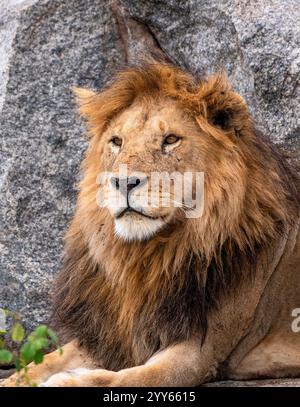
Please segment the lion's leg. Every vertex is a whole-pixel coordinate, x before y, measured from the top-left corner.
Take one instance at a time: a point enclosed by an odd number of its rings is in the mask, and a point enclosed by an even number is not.
[[[247,354],[236,368],[230,375],[230,378],[240,380],[249,380],[255,378],[269,378],[292,377],[300,377],[300,339],[299,334],[291,333],[286,335],[276,334],[268,336]]]
[[[144,365],[126,369],[116,372],[100,369],[91,370],[87,369],[76,369],[72,371],[60,373],[49,378],[42,386],[55,387],[92,387],[121,386],[125,387],[132,386],[193,386],[199,384],[202,380],[207,380],[214,375],[215,371],[210,354],[202,352],[200,339],[196,339],[178,344],[159,352],[155,355]]]
[[[68,369],[74,369],[80,367],[93,367],[93,364],[83,349],[79,348],[76,341],[73,341],[62,347],[62,355],[59,351],[55,351],[46,355],[42,364],[36,365],[32,363],[28,366],[29,370],[27,376],[29,379],[30,383],[39,384],[58,372]],[[21,376],[17,373],[2,382],[0,386],[13,387],[20,385],[26,385],[25,380],[20,380]]]

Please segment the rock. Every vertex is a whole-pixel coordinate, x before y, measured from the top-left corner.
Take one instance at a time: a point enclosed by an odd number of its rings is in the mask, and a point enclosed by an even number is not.
[[[97,88],[102,86],[114,70],[122,64],[123,53],[120,47],[110,8],[101,0],[70,0],[66,2],[46,0],[34,2],[6,2],[6,8],[0,7],[0,89],[3,102],[0,127],[0,306],[20,312],[28,329],[32,329],[35,324],[46,320],[49,301],[48,295],[52,278],[59,268],[63,234],[73,212],[75,197],[75,186],[78,179],[79,166],[86,143],[83,126],[76,114],[71,88],[76,85]]]
[[[300,387],[300,379],[266,379],[262,380],[258,380],[238,381],[229,380],[227,381],[213,382],[202,385],[202,387]]]
[[[21,313],[28,329],[47,319],[51,281],[59,268],[63,235],[74,208],[76,183],[79,178],[79,166],[86,144],[83,122],[76,116],[71,86],[102,87],[116,69],[123,65],[126,55],[108,2],[101,0],[0,0],[0,135],[0,307],[6,307]],[[228,0],[213,2],[206,0],[165,1],[157,0],[120,0],[131,16],[145,24],[145,32],[150,32],[161,47],[171,58],[197,74],[215,71],[221,66],[226,69],[236,89],[244,95],[254,116],[275,142],[294,148],[299,147],[299,124],[295,113],[299,103],[300,41],[299,23],[300,15],[299,2],[295,0],[267,0],[263,2]]]
[[[15,369],[1,369],[0,367],[0,383],[1,385],[1,380],[10,376],[14,373],[15,373]]]
[[[123,4],[132,16],[146,23],[163,49],[181,65],[200,75],[207,72],[213,72],[222,67],[227,71],[234,86],[247,100],[256,119],[265,130],[270,134],[274,141],[295,147],[300,146],[299,117],[296,113],[300,102],[299,82],[300,68],[300,4],[298,0],[266,0],[262,2],[238,0],[222,0],[218,1],[202,0],[167,1],[153,0],[142,1],[134,0],[121,0]]]

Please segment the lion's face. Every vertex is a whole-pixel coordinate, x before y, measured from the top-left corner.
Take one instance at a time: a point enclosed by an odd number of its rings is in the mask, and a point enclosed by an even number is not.
[[[102,163],[105,170],[109,175],[100,182],[101,196],[101,205],[107,208],[114,220],[115,231],[119,237],[128,240],[143,240],[152,236],[159,230],[192,208],[191,198],[196,178],[190,175],[204,170],[205,161],[206,141],[205,134],[200,134],[199,127],[192,117],[184,113],[176,101],[163,98],[159,100],[138,100],[131,106],[114,118],[102,136]],[[168,174],[173,174],[173,178],[164,178]],[[191,177],[181,178],[188,173]],[[182,194],[179,193],[178,187],[182,189]],[[181,182],[185,184],[179,186]]]
[[[139,69],[131,68],[120,73],[109,87],[100,93],[78,88],[76,93],[82,115],[87,118],[91,140],[84,163],[85,175],[81,183],[78,204],[82,226],[90,239],[98,234],[104,224],[103,237],[114,232],[121,240],[140,241],[155,237],[162,229],[165,237],[179,226],[185,226],[180,230],[189,230],[209,253],[211,249],[210,241],[223,241],[239,224],[244,205],[250,198],[245,199],[247,186],[254,176],[257,167],[252,166],[250,179],[248,166],[252,140],[252,125],[246,104],[242,97],[233,91],[223,75],[217,75],[198,82],[189,75],[174,67],[156,64]]]

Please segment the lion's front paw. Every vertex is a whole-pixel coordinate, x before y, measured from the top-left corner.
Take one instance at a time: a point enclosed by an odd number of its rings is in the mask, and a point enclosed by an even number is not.
[[[117,386],[117,374],[118,373],[102,369],[93,370],[82,368],[76,369],[59,373],[52,376],[46,381],[39,386],[42,387],[108,387]]]
[[[17,373],[16,373],[5,379],[0,382],[0,387],[16,387],[20,386],[22,381],[20,375]]]
[[[78,387],[80,386],[75,379],[76,377],[75,375],[70,372],[60,372],[62,373],[55,374],[52,376],[47,380],[39,385],[39,387]]]

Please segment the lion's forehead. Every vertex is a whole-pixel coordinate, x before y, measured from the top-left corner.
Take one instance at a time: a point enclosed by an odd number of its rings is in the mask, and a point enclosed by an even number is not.
[[[136,137],[137,134],[141,138],[150,139],[167,133],[173,131],[177,128],[179,131],[182,124],[183,113],[179,108],[174,101],[163,100],[156,102],[134,104],[118,115],[111,125],[110,131],[122,136],[129,140]]]

